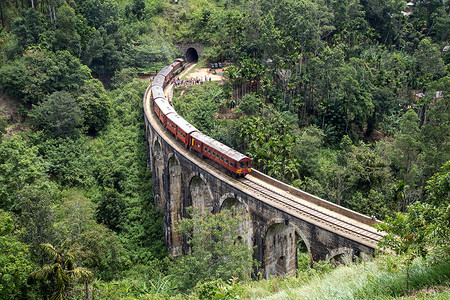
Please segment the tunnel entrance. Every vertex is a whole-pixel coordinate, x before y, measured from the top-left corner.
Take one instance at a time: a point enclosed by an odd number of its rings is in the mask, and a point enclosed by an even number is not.
[[[198,54],[196,49],[192,48],[188,48],[185,54],[186,60],[186,61],[190,63],[191,62],[197,62],[198,60]]]

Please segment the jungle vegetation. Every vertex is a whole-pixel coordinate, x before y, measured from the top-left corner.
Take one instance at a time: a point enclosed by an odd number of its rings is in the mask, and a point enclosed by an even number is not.
[[[0,0],[0,299],[144,299],[155,297],[222,299],[261,297],[286,298],[304,295],[340,295],[344,298],[401,297],[429,287],[448,297],[450,240],[449,197],[450,125],[449,96],[450,90],[449,1],[419,0],[407,8],[405,0],[180,0],[176,1],[154,0]],[[301,262],[297,276],[250,282],[248,268],[252,253],[242,248],[211,244],[216,253],[197,252],[195,242],[203,237],[191,237],[192,254],[178,260],[167,257],[164,245],[162,213],[153,207],[151,172],[147,169],[142,107],[142,96],[148,83],[137,75],[152,75],[180,54],[173,44],[198,41],[206,46],[202,58],[205,64],[227,60],[232,61],[223,84],[210,83],[185,89],[183,96],[176,94],[175,105],[180,114],[204,132],[253,158],[254,168],[332,202],[387,221],[381,228],[392,234],[382,243],[400,256],[383,256],[376,262],[334,269],[333,263],[321,262],[310,268],[308,261]],[[234,220],[204,215],[204,230],[235,224]],[[214,274],[201,272],[207,257],[215,257]],[[364,278],[343,283],[340,291],[331,289],[339,277]],[[187,219],[178,229],[187,235],[192,226]],[[227,252],[233,263],[219,259]],[[194,270],[199,276],[182,276]],[[222,235],[211,242],[227,240]]]

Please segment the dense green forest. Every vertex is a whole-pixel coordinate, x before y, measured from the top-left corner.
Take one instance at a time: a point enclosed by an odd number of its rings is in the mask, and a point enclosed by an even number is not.
[[[344,284],[349,290],[329,291],[344,298],[398,297],[428,286],[441,285],[448,297],[450,221],[450,149],[449,136],[450,50],[448,46],[450,22],[450,2],[438,0],[418,0],[407,6],[405,0],[131,0],[0,0],[0,269],[0,299],[87,299],[87,288],[92,299],[146,299],[154,297],[234,299],[240,297],[302,298],[305,291],[315,298],[313,290],[327,291],[325,275],[355,277],[363,273],[366,281]],[[213,237],[190,236],[191,254],[175,260],[165,256],[162,213],[153,208],[151,172],[147,168],[142,106],[142,96],[148,83],[137,74],[152,74],[181,55],[173,44],[195,42],[206,45],[200,63],[231,61],[224,84],[209,83],[188,88],[174,99],[176,110],[203,132],[252,157],[255,168],[315,195],[387,222],[381,228],[394,234],[382,244],[402,256],[383,256],[379,262],[333,271],[333,263],[322,262],[313,267],[299,254],[299,270],[296,277],[249,283],[251,255],[247,248],[213,244],[231,236],[237,219],[231,215],[201,216],[205,231],[228,224],[231,232]],[[193,225],[188,218],[177,230],[189,236]],[[209,238],[206,248],[195,243]],[[212,272],[205,272],[203,266],[210,262]]]

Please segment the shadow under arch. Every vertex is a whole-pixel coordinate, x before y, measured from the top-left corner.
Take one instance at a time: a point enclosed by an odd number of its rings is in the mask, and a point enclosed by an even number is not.
[[[241,241],[247,243],[249,248],[253,248],[253,231],[252,220],[251,215],[246,204],[242,202],[242,200],[233,193],[225,193],[218,202],[220,206],[219,211],[228,210],[234,207],[237,212],[244,214],[242,223],[240,223],[239,230]]]
[[[344,247],[339,247],[341,248],[334,249],[330,251],[326,257],[326,260],[334,260],[336,263],[341,264],[346,264],[352,261],[354,255],[358,255],[360,253],[354,253],[354,251],[352,248]]]
[[[286,274],[294,274],[298,266],[298,255],[300,251],[308,252],[309,260],[311,260],[310,247],[309,243],[297,226],[282,218],[274,218],[267,223],[264,229],[264,265],[265,277],[285,275]]]
[[[199,175],[195,175],[190,179],[189,184],[189,190],[190,202],[193,207],[199,208],[200,212],[213,212],[213,196],[210,188],[207,184]]]

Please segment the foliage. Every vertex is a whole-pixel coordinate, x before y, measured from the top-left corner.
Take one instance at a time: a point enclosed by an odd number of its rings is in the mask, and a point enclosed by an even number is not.
[[[0,117],[0,143],[1,141],[3,136],[6,132],[7,123],[7,119],[5,117],[1,116]]]
[[[408,291],[406,287],[406,280],[402,266],[403,256],[384,255],[377,258],[366,261],[339,266],[331,270],[324,272],[314,269],[310,269],[300,272],[296,276],[284,278],[277,277],[244,284],[241,298],[245,299],[254,297],[258,298],[279,299],[359,299],[396,298],[409,295],[413,297],[423,292],[425,295],[429,291],[438,296],[437,299],[445,299],[448,294],[448,286],[449,263],[445,262],[431,266],[419,259],[414,261],[411,267],[410,281],[413,291]]]
[[[91,79],[86,82],[80,89],[77,94],[77,100],[83,113],[84,124],[87,128],[88,132],[92,134],[96,134],[102,130],[106,125],[109,120],[109,118],[111,103],[102,84],[99,80],[95,79]]]
[[[73,260],[73,258],[70,253],[66,253],[56,249],[50,244],[41,244],[39,245],[42,250],[51,260],[51,264],[46,264],[41,267],[43,268],[33,271],[29,276],[29,283],[34,283],[45,280],[51,280],[53,290],[50,299],[54,300],[61,299],[67,299],[70,294],[70,288],[73,283],[80,280],[83,282],[91,280],[94,275],[92,272],[85,268],[75,267]]]
[[[239,110],[248,115],[256,115],[261,111],[262,107],[264,104],[263,99],[259,98],[254,94],[250,93],[250,94],[245,95],[242,99],[239,104]]]
[[[198,283],[194,290],[194,294],[200,299],[238,299],[241,292],[241,287],[237,282],[238,278],[234,277],[231,279],[229,279],[227,283],[224,282],[220,279],[203,283]]]
[[[86,66],[82,65],[78,59],[74,57],[67,51],[59,51],[55,53],[43,50],[29,50],[17,61],[12,62],[0,68],[0,88],[4,90],[6,94],[14,96],[26,103],[38,104],[47,96],[53,92],[65,90],[73,93],[86,83],[86,81],[92,78],[89,70]]]
[[[0,277],[0,297],[3,299],[12,299],[19,298],[21,294],[23,294],[27,276],[34,266],[31,261],[30,256],[29,249],[27,245],[19,241],[14,228],[15,226],[13,218],[13,214],[0,210],[0,271],[2,275]]]
[[[20,191],[27,186],[40,182],[46,183],[47,177],[46,172],[48,168],[47,164],[38,153],[38,148],[29,144],[30,143],[20,136],[5,139],[0,145],[0,190],[1,208],[7,211],[19,211],[21,208],[18,200]]]
[[[37,129],[42,129],[45,133],[45,134],[51,138],[63,138],[70,137],[75,138],[79,136],[83,122],[82,110],[71,94],[62,91],[53,93],[37,106],[34,106],[30,116],[34,117],[34,123]]]
[[[91,186],[95,183],[94,180],[91,167],[94,162],[91,155],[91,149],[87,146],[88,138],[81,137],[78,139],[64,138],[48,139],[41,141],[39,136],[35,135],[33,141],[37,146],[42,157],[48,164],[48,173],[52,179],[57,181],[64,186]]]
[[[445,258],[449,256],[449,246],[447,242],[449,233],[449,229],[448,211],[449,207],[448,198],[449,192],[450,164],[446,163],[440,172],[436,173],[428,183],[426,188],[429,193],[426,202],[416,202],[412,205],[408,207],[408,213],[397,213],[395,218],[388,218],[386,222],[378,225],[380,229],[385,231],[389,234],[384,237],[380,245],[385,248],[389,248],[398,253],[405,253],[411,256],[412,259],[417,256],[421,256],[426,257],[429,252],[441,251]]]
[[[176,229],[187,237],[189,246],[191,247],[190,252],[175,259],[169,271],[174,277],[174,281],[180,291],[188,291],[193,289],[195,285],[199,282],[211,281],[217,279],[227,280],[236,277],[243,281],[249,279],[253,264],[252,251],[244,240],[242,243],[240,238],[239,224],[245,219],[245,214],[241,211],[234,209],[230,210],[225,210],[216,214],[206,212],[202,212],[198,209],[192,209],[189,213],[193,219],[182,219]]]
[[[206,84],[199,86],[193,86],[186,90],[182,100],[180,101],[176,98],[173,99],[175,110],[189,122],[201,131],[207,134],[213,131],[215,124],[215,113],[219,111],[219,106],[224,103],[225,97],[223,90],[219,88],[216,84]]]
[[[407,213],[397,213],[394,218],[388,218],[385,223],[378,224],[378,228],[388,233],[380,242],[380,246],[386,249],[390,249],[398,254],[404,254],[408,257],[407,264],[407,284],[409,289],[409,266],[413,259],[419,256],[426,257],[431,252],[439,255],[441,259],[447,260],[450,254],[450,250],[448,242],[449,234],[449,204],[448,199],[450,187],[449,182],[450,164],[446,163],[440,172],[435,174],[428,184],[427,189],[429,193],[428,202],[416,202],[412,205],[408,207]]]

